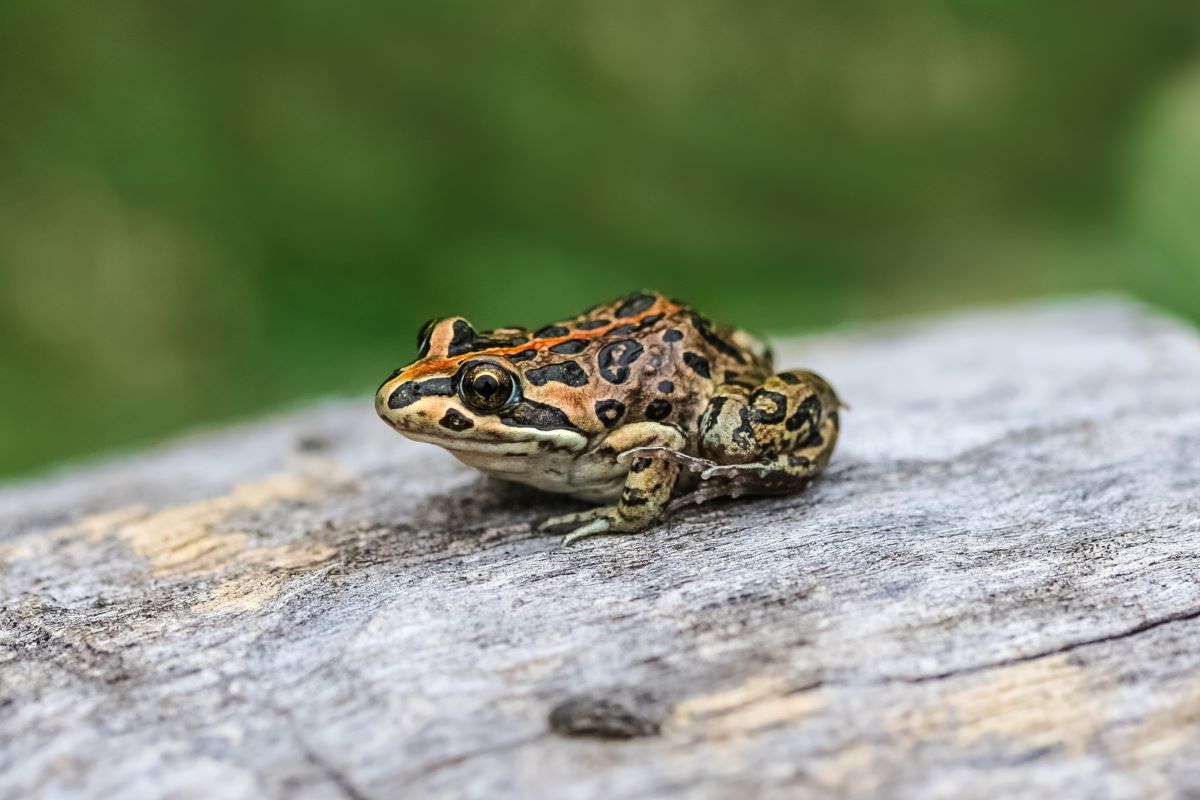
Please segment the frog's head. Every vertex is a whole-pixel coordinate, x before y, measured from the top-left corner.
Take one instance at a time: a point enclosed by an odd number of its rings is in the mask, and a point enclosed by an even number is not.
[[[546,450],[577,451],[586,447],[588,434],[582,426],[583,399],[571,396],[576,390],[564,384],[540,385],[526,378],[531,365],[539,361],[543,345],[553,345],[553,340],[536,340],[524,329],[510,328],[479,333],[461,316],[428,321],[418,332],[418,360],[392,374],[381,386],[376,394],[376,410],[386,423],[409,438],[440,445],[470,463],[485,459],[534,455]]]

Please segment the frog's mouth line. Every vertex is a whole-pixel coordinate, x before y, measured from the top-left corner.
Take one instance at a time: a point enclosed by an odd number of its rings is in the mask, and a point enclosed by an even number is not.
[[[513,428],[514,433],[518,432],[522,439],[507,439],[499,437],[482,438],[477,431],[469,438],[460,438],[450,435],[444,436],[413,431],[397,427],[395,428],[410,440],[437,445],[454,453],[477,454],[490,454],[510,456],[532,456],[552,450],[581,451],[587,446],[587,438],[580,433],[562,430],[551,431],[523,428]]]

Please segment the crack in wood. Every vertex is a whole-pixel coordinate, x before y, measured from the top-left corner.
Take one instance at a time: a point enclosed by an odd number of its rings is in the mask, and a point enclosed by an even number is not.
[[[1120,632],[1077,641],[1044,651],[925,675],[907,676],[887,676],[871,683],[882,685],[896,683],[919,684],[954,678],[1012,666],[1068,653],[1079,649],[1129,638],[1170,624],[1200,619],[1200,609],[1191,611],[1181,612],[1137,625]]]

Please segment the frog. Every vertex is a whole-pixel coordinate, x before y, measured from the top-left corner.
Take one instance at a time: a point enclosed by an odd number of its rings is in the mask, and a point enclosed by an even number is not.
[[[683,302],[646,289],[594,306],[579,315],[534,329],[508,327],[478,331],[461,315],[431,319],[417,331],[417,359],[390,374],[375,393],[376,412],[390,427],[410,439],[440,446],[465,464],[486,474],[584,500],[595,507],[546,519],[539,530],[567,530],[563,545],[599,534],[630,534],[647,530],[685,505],[729,497],[784,494],[806,489],[828,464],[838,441],[842,403],[829,383],[813,371],[799,369],[774,372],[772,350],[758,337],[740,329],[716,323]]]

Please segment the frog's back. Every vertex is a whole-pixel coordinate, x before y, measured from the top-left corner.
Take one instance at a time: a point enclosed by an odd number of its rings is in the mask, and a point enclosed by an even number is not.
[[[556,400],[560,405],[571,403],[571,395],[586,399],[604,427],[641,421],[664,422],[676,425],[691,438],[705,405],[717,386],[735,379],[753,383],[771,372],[771,355],[765,344],[747,332],[714,323],[687,304],[655,292],[641,291],[594,307],[577,316],[542,328],[533,334],[535,344],[549,336],[558,342],[551,347],[531,347],[524,373],[527,381],[562,380],[563,356],[574,356],[570,369],[579,364],[578,391],[561,391]]]
[[[758,377],[770,374],[773,366],[771,351],[764,341],[747,331],[714,322],[693,308],[679,301],[667,301],[676,308],[667,318],[673,323],[673,329],[679,332],[689,351],[702,355],[710,364],[714,380],[718,383],[739,378]]]

